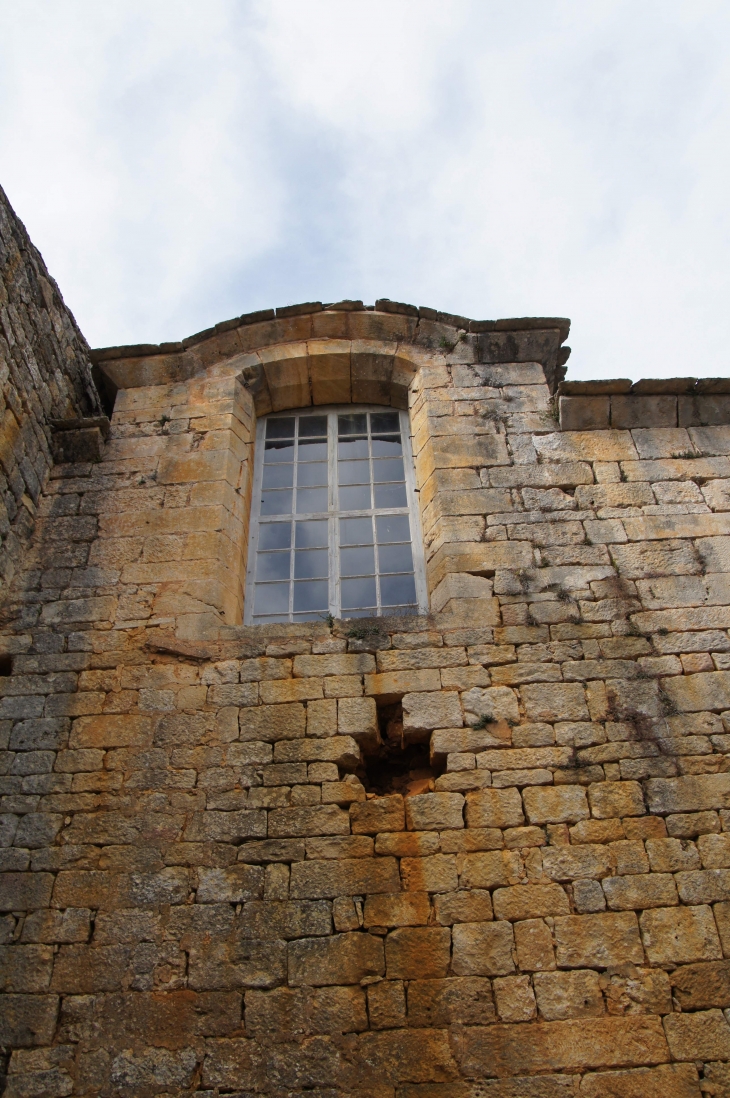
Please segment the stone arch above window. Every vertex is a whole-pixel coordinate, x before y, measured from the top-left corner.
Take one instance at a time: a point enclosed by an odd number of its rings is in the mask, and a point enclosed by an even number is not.
[[[270,346],[246,356],[248,360],[240,375],[253,398],[257,417],[273,412],[310,406],[348,403],[385,405],[403,409],[407,408],[409,388],[420,366],[434,357],[412,346],[406,347],[377,340],[352,340],[320,339]]]

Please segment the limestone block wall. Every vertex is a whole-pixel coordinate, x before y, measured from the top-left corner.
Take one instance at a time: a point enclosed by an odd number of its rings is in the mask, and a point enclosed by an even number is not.
[[[118,394],[102,461],[56,464],[41,495],[33,541],[5,601],[1,687],[0,1042],[7,1051],[6,1095],[328,1098],[686,1098],[730,1092],[730,665],[730,424],[561,430],[551,396],[560,378],[564,321],[480,323],[380,301],[375,308],[310,306],[234,321],[175,346],[106,349],[93,356]],[[420,617],[241,627],[254,420],[268,410],[349,400],[409,408],[430,590],[430,612]]]
[[[101,405],[92,379],[88,345],[78,329],[42,259],[0,187],[0,591],[13,577],[34,518],[42,487],[52,464],[52,429],[49,421],[101,415]]]
[[[730,378],[672,378],[667,380],[644,379],[634,383],[625,379],[586,382],[564,381],[558,385],[560,426],[567,430],[619,428],[712,426],[727,424],[730,419]]]

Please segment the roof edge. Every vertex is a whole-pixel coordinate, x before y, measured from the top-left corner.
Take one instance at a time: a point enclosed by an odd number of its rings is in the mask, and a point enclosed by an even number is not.
[[[396,314],[443,324],[456,330],[474,333],[556,329],[560,331],[561,343],[567,339],[570,328],[570,319],[554,317],[509,318],[496,320],[476,320],[426,307],[418,307],[384,298],[377,300],[374,306],[365,306],[362,301],[349,300],[333,303],[311,302],[252,312],[222,322],[179,341],[156,344],[121,345],[91,349],[91,360],[96,363],[124,358],[137,358],[180,353],[217,335],[239,328],[263,322],[314,314],[326,311],[365,311],[389,314]]]

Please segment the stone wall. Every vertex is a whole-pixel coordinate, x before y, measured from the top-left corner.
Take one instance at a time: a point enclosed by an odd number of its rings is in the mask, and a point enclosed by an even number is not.
[[[4,647],[13,671],[0,677],[0,731],[3,735],[1,1040],[9,1052],[6,1096],[216,1095],[337,1098],[686,1098],[730,1093],[730,775],[730,425],[561,431],[550,395],[560,378],[565,321],[510,321],[481,330],[472,322],[379,301],[377,308],[308,306],[235,321],[175,346],[106,349],[94,355],[118,396],[102,461],[57,464],[41,497],[33,542],[5,603]],[[254,420],[267,410],[349,400],[409,407],[432,609],[423,617],[241,627]]]
[[[101,407],[92,379],[88,345],[78,329],[42,259],[0,187],[0,591],[15,573],[24,545],[32,526],[42,487],[53,462],[51,419],[66,420],[101,414]]]
[[[587,382],[563,381],[558,386],[559,423],[564,430],[606,429],[610,427],[621,429],[656,427],[662,428],[725,425],[730,421],[730,378],[673,378],[668,380],[644,379],[634,383],[626,379]]]

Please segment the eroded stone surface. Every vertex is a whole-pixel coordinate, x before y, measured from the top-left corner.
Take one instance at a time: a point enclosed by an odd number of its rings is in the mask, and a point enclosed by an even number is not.
[[[0,1043],[9,1050],[6,1094],[23,1095],[207,1094],[381,1098],[680,1098],[730,1090],[730,960],[730,518],[730,434],[718,392],[628,390],[622,381],[591,397],[565,393],[560,432],[547,404],[565,324],[561,321],[472,322],[382,301],[376,308],[303,306],[232,322],[173,347],[113,349],[97,357],[119,391],[101,460],[50,465],[50,417],[84,413],[85,346],[33,253],[19,254],[20,228],[3,212],[0,233],[7,256],[0,357],[8,366],[2,436],[4,591],[0,688]],[[409,408],[431,614],[398,619],[241,627],[255,421],[270,410],[349,401]],[[383,736],[400,737],[420,747],[419,769],[396,785],[372,776]],[[32,341],[39,370],[35,396],[19,352]]]

